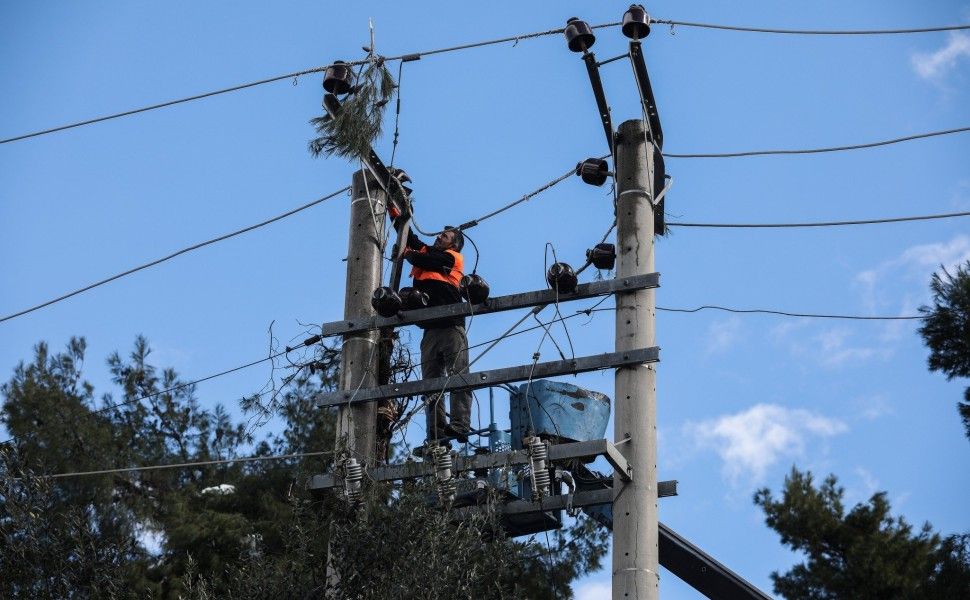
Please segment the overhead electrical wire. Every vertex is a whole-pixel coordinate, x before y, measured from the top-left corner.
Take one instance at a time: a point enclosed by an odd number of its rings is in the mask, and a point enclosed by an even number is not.
[[[685,313],[696,313],[703,310],[717,310],[741,314],[767,314],[783,316],[809,318],[856,320],[886,321],[901,320],[922,320],[926,316],[918,315],[890,316],[869,316],[838,314],[801,313],[764,309],[739,309],[714,305],[705,305],[690,309],[657,307],[658,311]]]
[[[790,155],[824,153],[862,149],[888,145],[919,139],[965,132],[970,131],[970,126],[912,135],[881,141],[851,145],[804,149],[782,149],[747,151],[724,153],[694,153],[690,154],[666,153],[662,155],[667,158],[728,158],[773,155]]]
[[[820,30],[788,29],[753,27],[681,21],[662,19],[650,19],[650,24],[658,24],[676,26],[702,28],[733,31],[778,34],[807,35],[842,35],[846,36],[859,35],[878,35],[911,34],[950,31],[970,29],[970,25],[965,24],[918,28],[889,29],[851,30]]]
[[[878,224],[954,218],[970,216],[970,211],[962,212],[890,218],[878,219],[821,222],[777,223],[704,223],[666,222],[669,227],[722,228],[800,228],[844,226]]]
[[[215,90],[81,121],[7,138],[0,140],[0,144],[4,144],[124,117],[276,82],[326,71],[332,64],[327,64]],[[922,28],[871,30],[802,30],[750,27],[661,19],[651,19],[651,23],[663,25],[704,28],[735,31],[783,34],[816,35],[867,35],[910,34],[961,30],[970,29],[970,25],[956,25]],[[524,40],[563,33],[563,27],[442,48],[382,58],[386,61],[399,61],[406,62],[434,55],[511,42],[515,44]],[[346,66],[359,66],[369,62],[369,58],[346,62]],[[595,29],[619,26],[620,21],[590,26]]]
[[[138,108],[20,135],[0,140],[0,145],[119,118],[237,91],[279,81],[298,78],[302,76],[326,71],[332,64],[320,66],[254,81],[182,98],[167,101]],[[547,30],[431,50],[386,57],[381,57],[385,61],[399,61],[406,62],[420,59],[427,56],[511,42],[517,43],[523,40],[563,33],[563,27]],[[343,62],[344,66],[352,67],[367,64],[372,60],[369,58]],[[590,26],[595,29],[619,26],[620,21]]]
[[[154,397],[178,391],[200,383],[236,372],[274,359],[284,355],[289,351],[294,349],[288,348],[287,350],[235,367],[213,374],[188,382],[178,384],[169,388],[130,399],[103,407],[90,412],[91,415],[95,415]],[[311,345],[319,341],[319,336],[314,336],[308,339],[303,345]],[[15,436],[0,442],[0,445],[4,445],[17,439],[21,436]]]
[[[232,463],[279,460],[327,455],[332,455],[335,451],[316,451],[314,452],[306,452],[267,456],[258,456],[191,462],[118,468],[51,474],[38,474],[39,477],[53,479],[87,476],[122,473],[150,471],[156,470],[194,468],[198,467]]]
[[[262,227],[317,205],[349,190],[350,185],[337,191],[296,208],[261,222],[203,242],[184,248],[165,256],[127,270],[29,308],[20,311],[0,318],[1,323],[32,312],[67,299],[142,270],[155,266],[181,255]]]

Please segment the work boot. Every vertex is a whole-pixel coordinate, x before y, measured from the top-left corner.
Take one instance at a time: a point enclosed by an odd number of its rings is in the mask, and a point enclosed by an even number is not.
[[[432,448],[439,446],[444,446],[449,452],[451,449],[451,443],[446,439],[442,439],[427,440],[424,445],[414,448],[411,453],[415,456],[429,461],[433,455]]]

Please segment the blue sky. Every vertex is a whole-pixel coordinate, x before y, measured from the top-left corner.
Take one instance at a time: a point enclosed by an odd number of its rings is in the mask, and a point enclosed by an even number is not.
[[[886,489],[898,513],[951,533],[970,529],[964,498],[969,490],[968,447],[954,407],[966,384],[926,372],[926,351],[911,322],[824,321],[710,312],[658,315],[660,478],[680,480],[681,497],[662,500],[661,519],[768,592],[770,571],[786,569],[797,560],[764,525],[750,494],[764,484],[777,490],[790,466],[839,475],[851,503]],[[5,315],[196,242],[263,220],[348,185],[354,166],[341,159],[314,160],[305,149],[312,132],[306,121],[320,113],[320,75],[312,75],[0,147],[0,312]],[[392,55],[558,27],[571,15],[596,23],[619,20],[627,3],[494,3],[485,10],[464,10],[451,3],[99,3],[47,2],[0,5],[0,138],[359,56],[373,16],[379,53]],[[872,37],[790,37],[657,26],[644,45],[670,153],[710,152],[852,144],[970,124],[970,35],[945,33]],[[88,338],[87,378],[108,392],[105,356],[144,333],[155,347],[155,360],[193,379],[265,356],[269,323],[284,341],[303,326],[341,318],[349,202],[344,195],[296,216],[0,325],[0,367],[11,370],[41,339],[60,349],[73,334]],[[582,62],[558,36],[423,58],[404,66],[398,160],[414,178],[416,209],[424,227],[467,221],[540,186],[584,158],[607,151]],[[872,315],[912,314],[927,299],[931,272],[970,257],[966,219],[838,229],[731,230],[679,229],[657,244],[658,305],[687,308],[704,305]],[[970,136],[964,134],[853,152],[806,156],[667,161],[675,182],[666,204],[671,220],[702,222],[780,222],[885,217],[970,210]],[[543,287],[543,245],[552,242],[561,258],[576,264],[608,227],[612,217],[607,192],[573,179],[470,231],[482,252],[479,269],[497,295]],[[796,28],[895,28],[969,22],[970,6],[966,2],[656,3],[646,6],[656,18]],[[235,404],[267,382],[268,368],[258,367],[199,385],[203,405]],[[630,67],[619,61],[602,69],[615,124],[639,115]],[[587,325],[575,318],[569,328],[579,355],[612,350],[613,317],[602,312]],[[540,338],[528,333],[507,341],[480,361],[482,369],[528,363]],[[519,315],[503,314],[474,320],[471,343],[501,334]],[[577,584],[578,598],[608,598],[609,567]],[[624,52],[627,40],[614,29],[600,31],[594,50],[601,59]],[[697,598],[690,588],[664,571],[661,592],[668,598]],[[611,394],[611,374],[579,376],[579,384]],[[376,147],[386,157],[391,143],[387,136]]]

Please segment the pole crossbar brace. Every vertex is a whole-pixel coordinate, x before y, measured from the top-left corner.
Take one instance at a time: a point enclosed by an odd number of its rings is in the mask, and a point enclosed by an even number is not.
[[[498,512],[505,515],[524,515],[565,509],[570,506],[576,508],[599,506],[612,504],[614,497],[614,491],[611,487],[602,489],[576,492],[570,498],[566,495],[556,495],[548,496],[537,502],[526,500],[517,500],[497,506]],[[658,482],[658,497],[670,497],[678,495],[676,480]],[[468,516],[482,507],[465,507],[454,510],[455,515],[460,519]]]
[[[631,291],[659,287],[659,273],[649,274],[591,282],[578,285],[576,291],[570,294],[559,293],[558,298],[555,290],[547,289],[490,298],[483,303],[471,306],[466,303],[457,303],[401,312],[397,316],[387,317],[374,316],[357,320],[336,321],[323,324],[321,335],[325,337],[350,334],[388,327],[397,327],[418,324],[442,318],[486,314],[561,302],[584,299],[612,294],[618,291]]]
[[[659,361],[659,347],[652,347],[576,358],[567,360],[538,363],[408,382],[387,384],[379,387],[321,393],[316,396],[316,407],[337,406],[403,397],[436,394],[458,390],[470,390],[530,379],[580,373],[610,368],[634,366]]]
[[[593,459],[603,455],[616,470],[616,474],[624,481],[630,481],[629,469],[626,460],[615,448],[613,444],[604,439],[550,445],[548,459],[553,463],[577,459]],[[522,450],[470,456],[455,456],[453,472],[464,472],[480,469],[500,468],[530,464],[528,451]],[[366,478],[375,481],[401,480],[431,476],[436,472],[432,461],[410,461],[400,464],[366,469]],[[308,484],[310,490],[328,489],[340,485],[341,480],[332,474],[319,474],[311,477]],[[676,495],[676,482],[663,482],[674,484],[673,492],[666,495]]]

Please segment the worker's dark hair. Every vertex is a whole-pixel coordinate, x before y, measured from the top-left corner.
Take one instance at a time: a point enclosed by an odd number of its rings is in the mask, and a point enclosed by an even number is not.
[[[459,228],[448,225],[444,226],[444,231],[452,231],[455,233],[453,246],[456,251],[461,252],[464,244],[464,236]]]

